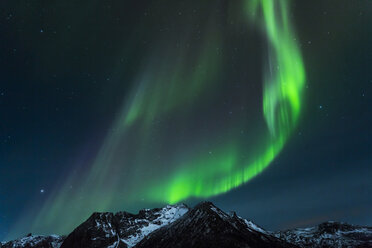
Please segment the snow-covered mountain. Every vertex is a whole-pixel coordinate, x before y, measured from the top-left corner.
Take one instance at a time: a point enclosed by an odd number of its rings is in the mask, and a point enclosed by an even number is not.
[[[41,235],[36,236],[29,234],[28,235],[19,239],[4,243],[0,243],[0,247],[3,248],[32,248],[36,247],[41,248],[59,248],[64,240],[65,236],[52,235],[48,236],[39,236]]]
[[[277,237],[285,240],[291,243],[295,243],[301,247],[308,248],[322,248],[335,247],[339,248],[348,247],[372,247],[372,227],[364,227],[346,224],[347,223],[331,222],[325,222],[315,227],[305,228],[300,228],[286,231],[282,232],[278,232],[274,234]]]
[[[111,213],[93,213],[85,222],[80,225],[67,236],[36,236],[28,235],[20,239],[0,244],[0,248],[132,248],[176,248],[204,247],[225,248],[237,248],[260,247],[281,248],[350,247],[372,247],[372,228],[355,226],[334,222],[327,222],[315,227],[275,232],[266,231],[252,222],[239,217],[234,212],[227,214],[209,202],[202,202],[191,209],[183,204],[171,205],[161,208],[141,210],[137,215],[125,212]]]
[[[61,248],[86,247],[108,247],[112,248],[117,247],[133,247],[146,236],[154,231],[175,221],[189,211],[189,208],[183,204],[177,205],[169,205],[163,208],[141,210],[138,214],[133,214],[125,212],[119,212],[115,214],[111,213],[95,213],[85,222],[78,227],[66,238],[61,247]]]
[[[228,214],[219,209],[209,202],[204,202],[199,204],[182,217],[169,225],[157,230],[145,237],[142,241],[138,243],[136,247],[141,248],[153,248],[194,247],[207,248],[211,247],[226,248],[260,247],[264,248],[289,247],[298,247],[265,232],[254,224],[239,217],[234,213]]]

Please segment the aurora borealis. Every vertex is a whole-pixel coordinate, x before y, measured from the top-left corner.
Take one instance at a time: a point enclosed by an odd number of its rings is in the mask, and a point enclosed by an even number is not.
[[[273,227],[287,227],[310,220],[348,218],[348,214],[330,215],[334,202],[341,204],[336,213],[359,212],[355,220],[372,218],[365,211],[372,202],[365,199],[372,186],[368,181],[370,157],[371,118],[368,113],[371,87],[366,70],[368,56],[362,56],[365,46],[359,46],[359,57],[345,70],[342,65],[353,61],[354,44],[339,27],[340,12],[354,25],[343,27],[350,31],[359,26],[353,37],[363,37],[355,43],[367,44],[370,38],[364,24],[370,19],[364,11],[372,11],[366,0],[331,10],[332,0],[304,4],[294,0],[280,0],[199,1],[149,1],[145,3],[123,2],[113,0],[106,3],[94,1],[81,13],[84,3],[36,3],[25,5],[7,2],[3,28],[10,38],[1,44],[9,48],[11,58],[3,73],[9,82],[0,89],[8,110],[19,104],[4,99],[12,94],[20,103],[16,111],[24,111],[9,118],[3,133],[8,132],[3,150],[12,156],[3,156],[2,181],[0,203],[5,225],[0,226],[0,237],[7,239],[27,232],[64,234],[96,211],[131,211],[181,202],[192,203],[207,199],[221,202],[221,206],[246,209],[247,218],[263,218],[262,223],[271,224],[265,213],[270,212],[278,220]],[[319,210],[302,213],[310,204],[307,199],[317,199],[324,188],[334,193],[336,200],[324,200]],[[353,207],[338,192],[343,186],[358,205]],[[353,91],[356,103],[342,108],[341,102]],[[342,76],[346,73],[348,78],[357,75],[359,84],[354,83],[351,88]],[[352,157],[355,161],[353,174],[347,171]],[[27,45],[22,39],[27,31],[31,40]],[[21,141],[11,143],[12,137],[22,137]],[[291,212],[286,219],[281,219],[286,211]],[[13,198],[4,192],[17,192]],[[22,91],[17,90],[17,84],[22,84]],[[353,90],[339,90],[348,86]],[[67,18],[62,13],[72,13]],[[16,64],[24,65],[22,70]],[[23,131],[25,125],[30,131]]]
[[[216,158],[198,158],[197,162],[191,161],[187,168],[169,179],[171,182],[151,190],[147,196],[155,200],[175,203],[189,197],[208,197],[226,192],[250,180],[268,166],[284,146],[297,121],[301,106],[302,90],[305,81],[303,62],[297,44],[293,39],[294,35],[287,14],[288,9],[287,2],[263,1],[246,1],[247,6],[247,12],[259,12],[262,7],[263,17],[263,26],[273,52],[269,55],[270,59],[264,86],[263,107],[263,113],[270,133],[267,143],[264,148],[247,161],[238,161],[238,147],[229,148],[229,147],[220,148]],[[279,4],[279,14],[275,10]]]

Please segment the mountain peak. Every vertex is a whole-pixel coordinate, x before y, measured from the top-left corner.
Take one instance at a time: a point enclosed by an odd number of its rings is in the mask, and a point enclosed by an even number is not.
[[[193,208],[207,208],[216,207],[212,202],[208,201],[203,201],[201,202],[194,206],[196,207]]]
[[[107,213],[94,213],[90,218],[75,229],[66,239],[60,248],[69,248],[80,247],[81,243],[84,243],[84,247],[106,247],[110,246],[115,247],[132,247],[134,246],[150,233],[177,220],[190,210],[185,204],[177,204],[175,205],[168,205],[162,208],[146,209],[141,210],[136,214],[132,214],[127,212]]]
[[[273,248],[278,247],[296,247],[273,236],[250,229],[244,220],[235,215],[230,216],[210,202],[206,201],[198,204],[188,212],[181,218],[167,226],[161,228],[145,237],[142,241],[138,243],[136,247],[141,248],[162,248],[185,247],[216,247],[220,248],[243,247],[269,247]]]
[[[226,219],[230,217],[220,209],[213,204],[213,203],[206,201],[198,204],[193,208],[192,208],[188,214],[189,219],[194,219],[213,218],[219,218]]]

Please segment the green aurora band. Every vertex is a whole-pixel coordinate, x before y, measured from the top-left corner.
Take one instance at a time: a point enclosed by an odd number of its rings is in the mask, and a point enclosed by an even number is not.
[[[82,170],[72,174],[45,203],[42,208],[31,211],[17,223],[11,235],[16,236],[24,230],[41,233],[52,230],[57,233],[64,234],[78,224],[93,211],[113,211],[127,209],[126,206],[134,202],[163,204],[168,203],[172,204],[192,197],[203,198],[214,196],[226,192],[247,182],[268,167],[283,148],[297,124],[302,106],[302,98],[305,81],[305,71],[302,58],[289,17],[287,0],[243,0],[245,15],[245,19],[261,29],[267,39],[269,47],[269,59],[264,77],[262,112],[267,125],[266,133],[260,141],[259,150],[249,157],[242,159],[241,155],[246,149],[233,135],[223,134],[223,142],[213,142],[214,156],[207,156],[202,153],[195,152],[196,148],[175,158],[171,155],[166,168],[156,168],[157,164],[146,166],[150,162],[146,158],[148,140],[156,138],[157,134],[151,131],[153,120],[180,111],[186,116],[201,99],[205,100],[214,95],[214,91],[219,87],[215,82],[223,65],[223,57],[216,48],[223,45],[222,37],[212,20],[207,26],[197,56],[191,57],[186,53],[176,54],[173,50],[167,51],[172,59],[167,59],[162,63],[149,63],[137,81],[135,90],[126,100],[113,126],[113,132],[109,132],[94,162],[87,172]],[[138,142],[137,146],[126,141],[134,134]],[[185,69],[185,61],[193,66],[191,70]],[[33,223],[30,229],[25,223]],[[160,170],[154,177],[154,170]],[[132,147],[136,147],[135,152],[131,152]],[[180,58],[175,62],[173,57]],[[200,144],[196,141],[196,147]]]
[[[238,164],[238,158],[237,147],[231,146],[223,147],[218,156],[212,159],[203,157],[184,167],[185,169],[172,176],[169,184],[156,187],[149,191],[148,197],[156,201],[166,201],[170,203],[175,203],[190,197],[211,197],[228,191],[239,186],[253,178],[265,169],[281,151],[298,121],[301,108],[302,93],[305,81],[305,72],[302,57],[296,41],[295,36],[288,17],[288,1],[264,0],[246,0],[247,12],[253,12],[251,17],[253,21],[261,17],[259,10],[262,10],[262,25],[270,45],[269,66],[265,75],[263,98],[263,112],[270,134],[266,147],[261,153],[251,161],[246,161],[244,165]]]

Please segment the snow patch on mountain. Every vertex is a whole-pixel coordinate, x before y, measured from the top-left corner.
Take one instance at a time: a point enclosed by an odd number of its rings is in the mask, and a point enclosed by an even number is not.
[[[216,208],[217,207],[212,206],[210,209],[220,216],[222,219],[227,220],[230,216],[225,213],[221,210]]]
[[[183,204],[178,205],[169,205],[163,208],[157,213],[154,214],[157,215],[157,218],[153,220],[149,220],[145,219],[141,220],[136,220],[137,223],[143,221],[146,223],[137,230],[136,234],[130,236],[120,240],[125,243],[130,247],[133,247],[145,237],[151,233],[156,230],[177,220],[190,210]],[[144,211],[150,211],[149,209]]]
[[[260,232],[266,234],[267,234],[267,231],[266,231],[258,226],[252,222],[245,219],[244,220],[244,221],[248,228],[249,228],[258,232]]]

